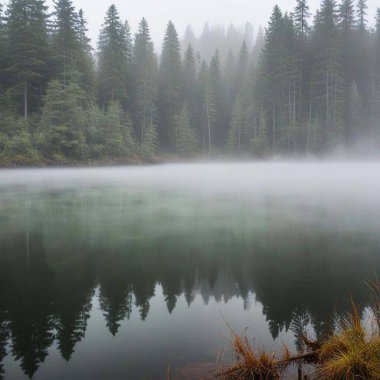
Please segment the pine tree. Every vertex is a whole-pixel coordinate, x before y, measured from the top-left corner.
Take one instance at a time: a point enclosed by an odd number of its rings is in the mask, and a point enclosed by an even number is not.
[[[229,134],[227,142],[227,150],[231,153],[236,153],[240,154],[242,152],[243,142],[243,130],[244,126],[243,113],[242,102],[240,97],[237,98],[233,107],[232,112]]]
[[[92,53],[91,40],[87,35],[88,31],[87,22],[84,17],[84,13],[81,8],[78,14],[77,33],[80,49],[80,53],[78,57],[78,64],[79,80],[84,90],[92,97],[95,93],[96,73],[95,75],[94,61]]]
[[[135,149],[135,145],[132,134],[131,127],[128,117],[123,115],[123,111],[117,102],[110,102],[108,105],[105,117],[105,151],[107,156],[113,158],[126,158],[133,156]]]
[[[77,33],[78,21],[78,16],[73,5],[71,0],[54,0],[54,10],[53,14],[54,18],[52,40],[56,67],[55,69],[56,79],[62,80],[64,85],[77,74],[77,61],[80,49],[79,37]]]
[[[343,113],[346,126],[345,136],[347,142],[352,136],[352,129],[355,125],[349,116],[350,100],[350,88],[354,80],[354,67],[355,57],[353,53],[353,46],[355,43],[354,35],[355,27],[355,20],[353,0],[342,0],[339,9],[339,23],[338,25],[340,34],[339,43],[343,81],[342,86],[344,106]]]
[[[366,19],[368,6],[367,4],[367,0],[358,0],[357,5],[357,21],[358,29],[362,31],[365,30],[366,30],[367,26],[367,17]]]
[[[169,147],[175,138],[173,119],[177,114],[183,98],[181,89],[182,79],[182,71],[180,45],[177,33],[173,23],[169,22],[164,39],[161,58],[159,77],[159,96],[160,102],[159,107],[160,117],[159,132],[163,145]]]
[[[6,31],[8,39],[7,47],[7,66],[4,73],[11,78],[7,92],[9,97],[15,102],[17,112],[23,113],[26,119],[30,111],[36,111],[41,104],[41,95],[44,91],[49,72],[48,68],[50,55],[47,28],[47,8],[43,0],[12,0],[8,5],[6,14],[7,22],[7,29]]]
[[[295,29],[298,35],[302,37],[303,37],[308,33],[309,29],[308,19],[310,16],[310,8],[307,2],[307,0],[297,0],[297,4],[294,13],[294,17],[293,15],[294,21]]]
[[[197,98],[196,100],[197,92],[197,70],[193,47],[189,45],[185,53],[183,61],[183,70],[182,68],[183,76],[183,88],[184,100],[187,105],[187,109],[189,113],[190,121],[191,119],[192,124],[199,122],[197,115]]]
[[[128,44],[126,30],[120,19],[118,12],[115,5],[111,5],[107,11],[100,35],[98,45],[98,69],[99,83],[98,96],[99,102],[102,107],[106,107],[109,102],[119,102],[125,108],[127,104],[128,70]]]
[[[201,128],[200,133],[202,142],[202,146],[204,151],[208,151],[208,154],[211,155],[213,150],[214,142],[214,133],[217,121],[216,98],[214,91],[210,84],[209,75],[209,69],[206,63],[203,61],[199,72],[198,83],[198,95],[200,114],[200,119],[201,121],[200,126]]]
[[[150,128],[148,135],[154,135],[152,126],[156,119],[158,83],[157,72],[157,61],[154,52],[154,48],[151,39],[148,25],[145,19],[141,20],[138,31],[135,37],[135,42],[133,52],[132,66],[133,80],[133,100],[132,104],[134,128],[136,135],[139,136],[139,140],[142,144],[148,140],[144,137],[147,128]]]
[[[159,140],[156,127],[151,117],[150,122],[146,125],[143,136],[142,140],[141,149],[141,158],[146,161],[154,161],[155,159],[159,144]]]
[[[6,30],[5,24],[3,18],[3,7],[1,3],[0,4],[0,105],[1,109],[4,109],[5,105],[3,103],[5,99],[5,90],[6,76],[4,75],[4,71],[7,66],[7,58],[6,51],[7,49]]]
[[[226,99],[223,79],[222,74],[220,58],[218,49],[211,60],[209,69],[208,80],[208,98],[209,112],[210,110],[210,106],[214,108],[215,124],[212,139],[215,146],[219,148],[225,147],[228,134],[229,124],[229,111],[226,106]]]
[[[239,58],[237,63],[236,74],[235,84],[236,86],[236,93],[240,93],[244,88],[248,81],[250,65],[249,63],[250,59],[248,51],[246,42],[244,40],[240,50]]]
[[[182,108],[181,112],[176,116],[174,117],[175,137],[175,142],[176,152],[183,157],[191,157],[195,154],[197,149],[198,143],[196,136],[191,124],[186,104]]]
[[[87,116],[82,106],[86,103],[86,95],[76,83],[68,82],[64,85],[58,81],[51,81],[48,86],[47,92],[44,101],[44,105],[42,109],[40,139],[39,143],[42,150],[46,157],[55,161],[63,161],[66,159],[83,159],[87,157],[87,147],[85,135]]]
[[[343,118],[344,110],[343,106],[344,102],[342,97],[343,77],[340,52],[339,48],[338,17],[336,2],[333,0],[324,0],[322,4],[321,9],[316,20],[314,36],[313,47],[317,53],[314,62],[314,69],[313,76],[315,99],[316,97],[315,113],[319,114],[322,134],[321,139],[322,144],[321,149],[327,149],[331,146],[341,143],[344,130],[344,122]]]
[[[258,123],[258,127],[255,131],[255,135],[252,138],[250,142],[250,150],[254,156],[259,157],[265,157],[269,150],[268,135],[268,131],[264,109],[262,106],[260,113]]]

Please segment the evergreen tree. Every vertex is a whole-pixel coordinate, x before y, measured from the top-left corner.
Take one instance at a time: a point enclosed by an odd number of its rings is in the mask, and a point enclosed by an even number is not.
[[[67,81],[68,81],[74,77],[77,70],[77,66],[76,64],[80,48],[79,37],[77,33],[78,22],[78,18],[71,0],[54,0],[54,10],[53,14],[54,18],[52,39],[56,65],[55,73],[57,79],[62,80],[65,86]]]
[[[108,104],[104,127],[105,129],[105,152],[107,157],[116,158],[125,158],[132,157],[135,151],[135,145],[132,134],[130,121],[124,114],[118,103],[112,102]]]
[[[315,101],[316,103],[314,113],[318,114],[322,128],[322,135],[320,140],[322,144],[321,148],[326,149],[333,145],[341,143],[344,130],[344,122],[343,118],[344,110],[344,101],[342,97],[343,78],[340,49],[339,50],[338,16],[336,2],[333,0],[324,0],[322,4],[321,9],[316,21],[314,36],[313,47],[317,52],[314,62],[314,70],[313,74]]]
[[[135,42],[133,52],[132,70],[133,76],[133,92],[134,98],[132,104],[133,113],[134,129],[141,143],[148,140],[144,136],[147,128],[150,127],[149,134],[154,135],[152,126],[156,118],[156,105],[158,88],[157,67],[157,61],[154,52],[154,48],[151,39],[148,25],[145,19],[141,20],[138,31],[135,37]]]
[[[154,161],[156,157],[156,154],[158,149],[159,141],[156,127],[154,124],[152,118],[150,122],[150,123],[146,125],[143,136],[142,140],[141,149],[141,158],[146,161]]]
[[[353,132],[352,129],[355,125],[349,116],[350,102],[350,87],[352,86],[354,79],[354,66],[353,64],[355,60],[352,47],[355,43],[354,35],[355,27],[355,20],[353,0],[342,0],[339,10],[339,25],[340,39],[339,44],[340,50],[343,81],[342,85],[344,106],[344,110],[343,110],[346,127],[346,140],[350,140]]]
[[[184,105],[181,110],[180,114],[174,117],[175,137],[175,142],[176,152],[180,155],[184,157],[191,157],[195,154],[197,149],[198,143],[196,136],[191,124],[186,104]]]
[[[206,63],[203,61],[200,69],[198,81],[198,96],[199,102],[200,116],[201,124],[200,122],[201,129],[200,134],[202,137],[202,146],[204,151],[208,151],[211,156],[214,143],[213,137],[217,121],[216,98],[214,90],[210,84],[209,75],[209,69]]]
[[[159,96],[160,102],[159,107],[160,117],[159,132],[163,145],[169,147],[171,143],[175,140],[174,126],[173,119],[177,114],[182,101],[182,71],[180,47],[178,36],[173,23],[169,22],[164,39],[161,58],[159,77]]]
[[[0,4],[0,106],[2,110],[5,105],[6,104],[3,104],[5,96],[5,89],[6,77],[4,74],[4,70],[7,66],[6,51],[7,49],[6,30],[5,24],[3,18],[3,7],[1,3]]]
[[[98,45],[98,69],[99,81],[98,98],[101,106],[106,107],[109,102],[119,102],[125,108],[127,103],[128,71],[128,44],[126,31],[125,27],[121,21],[115,5],[111,5],[107,11],[100,35]]]
[[[185,53],[183,64],[183,88],[184,100],[187,105],[187,111],[188,109],[190,119],[193,124],[198,122],[197,113],[197,102],[196,98],[197,94],[197,73],[196,62],[193,49],[191,45],[189,45]]]
[[[29,112],[37,111],[41,104],[41,96],[45,89],[46,81],[49,75],[48,69],[50,56],[48,35],[47,30],[47,7],[43,0],[12,0],[8,5],[6,14],[7,22],[7,29],[6,31],[8,40],[6,53],[7,59],[7,66],[4,73],[10,78],[7,93],[8,97],[14,102],[16,111],[23,113],[24,117],[28,117]]]
[[[299,36],[303,37],[308,33],[309,29],[308,19],[310,16],[310,8],[307,2],[307,0],[297,0],[297,2],[293,17],[294,19],[295,30]]]
[[[92,97],[95,93],[96,73],[95,75],[94,61],[92,53],[91,40],[87,35],[88,31],[87,22],[84,17],[84,13],[82,9],[79,10],[78,17],[77,32],[80,49],[81,53],[78,59],[78,65],[79,79],[82,86],[87,93]]]
[[[366,30],[367,26],[367,17],[366,19],[368,6],[367,4],[367,0],[358,0],[357,5],[357,21],[358,29],[362,31],[365,30]]]
[[[215,125],[212,138],[214,145],[219,148],[225,147],[226,141],[228,134],[229,124],[228,126],[229,116],[226,104],[226,100],[220,60],[219,51],[217,50],[211,60],[209,69],[208,80],[208,100],[207,104],[209,109],[209,116],[211,108],[214,108]]]
[[[81,90],[77,84],[69,82],[64,85],[58,81],[53,81],[49,83],[42,110],[40,138],[40,146],[47,158],[62,162],[66,159],[83,159],[87,157],[87,148],[85,134],[87,119],[87,115],[83,108],[86,102],[86,94]]]
[[[268,130],[264,110],[265,109],[261,108],[258,125],[258,128],[255,129],[255,133],[250,142],[250,150],[254,156],[259,157],[263,157],[267,154],[269,149],[268,138]]]
[[[232,153],[236,153],[240,154],[242,152],[243,138],[243,134],[244,122],[243,117],[244,113],[243,112],[242,103],[240,97],[237,97],[232,112],[229,135],[228,137],[227,146],[228,151]]]

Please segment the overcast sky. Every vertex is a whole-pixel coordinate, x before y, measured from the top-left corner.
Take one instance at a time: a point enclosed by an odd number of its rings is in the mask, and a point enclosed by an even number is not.
[[[284,10],[293,10],[296,0],[112,0],[73,0],[75,7],[83,9],[90,28],[90,35],[93,45],[96,43],[99,31],[107,8],[112,4],[116,5],[123,19],[127,19],[131,26],[134,34],[141,18],[145,17],[148,21],[156,48],[160,49],[164,33],[168,19],[173,21],[180,35],[182,35],[186,27],[190,23],[196,33],[200,33],[206,21],[213,25],[217,24],[226,25],[230,24],[241,25],[248,21],[254,24],[256,30],[259,25],[265,26],[276,2]],[[380,4],[380,0],[368,0],[369,14],[373,15]],[[321,0],[308,0],[313,13],[319,6]],[[53,4],[53,0],[48,0],[49,4]]]

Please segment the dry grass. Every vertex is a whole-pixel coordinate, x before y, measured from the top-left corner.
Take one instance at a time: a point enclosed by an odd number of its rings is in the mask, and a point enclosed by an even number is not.
[[[215,377],[225,380],[280,380],[285,369],[284,360],[289,354],[288,350],[284,349],[284,356],[283,360],[277,360],[274,353],[267,353],[262,350],[255,352],[245,335],[239,335],[231,330],[231,343],[235,356],[236,362],[232,365],[226,368],[221,368],[215,375]]]
[[[331,380],[380,379],[380,337],[377,331],[368,330],[362,321],[358,310],[354,304],[352,313],[341,321],[336,332],[322,344],[319,356],[319,364],[317,365],[316,378],[320,380]]]
[[[275,353],[268,353],[263,350],[255,351],[245,335],[237,335],[230,327],[231,335],[230,342],[235,355],[235,363],[227,367],[223,367],[214,373],[215,378],[226,380],[279,380],[284,378],[284,374],[288,366],[292,365],[313,364],[316,370],[312,378],[319,380],[380,380],[380,281],[370,284],[373,295],[373,320],[369,327],[363,322],[358,309],[353,302],[353,311],[339,322],[337,327],[324,342],[315,342],[304,336],[303,341],[306,348],[306,353],[300,353],[293,356],[285,346],[279,359]]]

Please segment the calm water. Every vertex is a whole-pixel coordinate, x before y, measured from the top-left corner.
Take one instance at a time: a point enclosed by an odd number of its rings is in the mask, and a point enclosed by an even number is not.
[[[371,301],[364,282],[380,272],[380,163],[267,164],[230,164],[176,165],[134,168],[27,170],[0,170],[0,378],[9,379],[129,379],[165,379],[169,364],[174,379],[195,379],[215,364],[220,349],[228,348],[226,320],[238,333],[248,327],[247,334],[256,337],[256,345],[275,350],[285,343],[296,349],[298,331],[303,327],[318,335],[323,334],[334,319],[349,309],[351,296],[358,301],[363,312]]]

